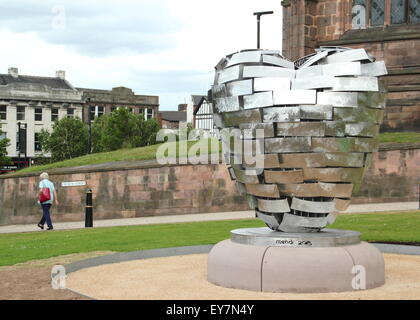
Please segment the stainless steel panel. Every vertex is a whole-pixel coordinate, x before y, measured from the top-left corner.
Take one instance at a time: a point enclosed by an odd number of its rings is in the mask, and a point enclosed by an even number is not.
[[[264,170],[264,174],[265,182],[268,183],[276,183],[280,184],[295,183],[302,183],[304,179],[303,171],[301,170],[289,170],[285,171],[271,170]]]
[[[258,199],[258,210],[265,212],[276,213],[281,213],[290,212],[290,208],[287,199],[273,200]]]
[[[267,78],[255,78],[254,81],[254,90],[255,92],[262,91],[285,90],[290,90],[291,86],[291,79],[287,78],[276,78],[271,77]]]
[[[321,65],[315,65],[301,69],[296,70],[296,79],[298,79],[314,77],[323,75],[323,66]]]
[[[233,166],[233,170],[237,181],[246,184],[258,184],[259,182],[258,174],[257,174],[256,170],[244,170],[237,167],[239,166]]]
[[[239,111],[240,109],[239,97],[237,96],[233,96],[231,97],[219,98],[212,100],[214,101],[214,105],[216,112],[226,112]]]
[[[308,228],[312,229],[313,228],[324,228],[327,224],[328,219],[325,217],[319,218],[298,216],[296,215],[285,213],[282,221],[279,227],[278,227],[280,231],[287,232],[304,232]]]
[[[259,63],[261,59],[261,57],[262,51],[245,51],[247,52],[242,52],[234,54],[229,60],[229,61],[225,67],[229,67],[237,64],[246,63]]]
[[[292,79],[292,84],[291,86],[292,90],[307,89],[329,88],[333,88],[335,84],[335,78],[332,76],[315,76],[313,77],[308,77],[304,78]]]
[[[317,183],[289,184],[279,184],[278,187],[281,193],[289,196],[300,197],[342,197],[347,198],[351,197],[351,195],[353,188],[353,184],[340,184],[319,182]]]
[[[224,127],[222,118],[221,114],[215,113],[213,113],[213,118],[214,124],[216,128],[220,128],[219,129]]]
[[[317,167],[325,167],[326,165],[325,158],[323,153],[298,153],[294,154],[279,154],[279,167],[284,168],[296,168]]]
[[[253,109],[251,110],[243,110],[235,112],[223,113],[223,117],[224,125],[227,127],[239,126],[242,123],[252,123],[261,122],[261,114],[259,109]]]
[[[271,168],[279,168],[280,166],[279,162],[279,158],[278,154],[264,154],[263,157],[263,164],[262,168],[258,168],[258,169]],[[259,164],[254,163],[246,164],[246,167],[253,168],[254,168]]]
[[[231,81],[239,79],[240,75],[240,66],[236,66],[232,67],[224,69],[218,73],[217,83],[220,84]]]
[[[363,107],[374,108],[385,108],[386,104],[386,94],[381,92],[363,92],[358,94],[358,105]]]
[[[246,195],[247,193],[247,192],[245,184],[241,183],[237,181],[236,183],[236,187],[239,194],[240,195]]]
[[[363,167],[364,163],[364,153],[346,153],[341,152],[337,153],[326,153],[324,154],[325,158],[325,166],[336,167],[357,167],[355,168]]]
[[[258,208],[258,204],[257,199],[255,196],[250,195],[246,195],[247,200],[249,208],[253,210],[257,209]]]
[[[345,123],[341,121],[326,121],[324,122],[325,126],[325,136],[334,137],[344,137],[345,135]]]
[[[265,153],[279,153],[306,152],[311,151],[311,137],[291,137],[289,138],[269,138],[265,139]]]
[[[223,98],[227,96],[226,88],[225,84],[222,84],[218,85],[213,85],[212,88],[212,98],[214,99],[219,98]]]
[[[236,176],[234,170],[234,168],[233,167],[229,167],[228,170],[231,180],[236,180]]]
[[[281,136],[285,137],[290,136],[325,136],[325,123],[319,122],[294,122],[290,123],[282,122],[278,122],[277,125],[277,136]]]
[[[273,95],[271,91],[267,92],[263,92],[255,93],[251,95],[247,95],[243,96],[244,105],[244,109],[258,108],[263,107],[273,106]]]
[[[271,64],[274,65],[286,68],[293,69],[294,71],[294,63],[290,61],[277,57],[269,55],[263,55],[263,63]]]
[[[275,136],[274,127],[272,123],[243,123],[239,125],[239,127],[242,131],[243,137],[243,139],[252,139],[257,137],[257,130],[262,130],[262,137],[273,137]]]
[[[226,95],[231,96],[235,96],[251,94],[253,93],[253,81],[254,80],[250,79],[248,80],[244,80],[231,82],[226,84]]]
[[[332,120],[333,116],[333,107],[329,105],[301,105],[299,114],[301,119],[310,120]]]
[[[256,211],[256,214],[259,219],[260,219],[272,228],[275,229],[276,229],[279,227],[279,223],[276,217],[272,215],[261,213],[263,212]]]
[[[300,111],[299,107],[275,107],[273,108],[264,108],[263,111],[263,121],[269,123],[273,122],[294,121],[299,121],[300,119]]]
[[[360,62],[344,62],[340,63],[335,63],[322,65],[322,75],[339,76],[355,76],[362,75],[362,71],[361,64]]]
[[[293,79],[295,76],[295,70],[291,69],[283,68],[279,67],[261,66],[245,66],[243,72],[243,78],[273,77],[288,78]]]
[[[278,186],[274,184],[245,184],[247,193],[253,195],[263,197],[275,198],[279,198],[280,196],[279,189],[278,191]]]
[[[345,126],[345,131],[347,136],[372,137],[376,137],[379,133],[379,125],[376,125],[371,122],[360,122],[358,123],[347,123]]]
[[[360,106],[356,108],[334,108],[334,120],[338,120],[346,122],[356,122],[371,121],[376,124],[382,123],[383,118],[384,114],[384,110],[378,109],[368,108]]]
[[[332,105],[338,107],[357,107],[358,105],[358,93],[352,92],[318,92],[317,95],[317,104]]]
[[[363,64],[361,66],[362,75],[369,76],[377,77],[385,75],[389,74],[388,73],[386,66],[384,61],[380,61],[376,62]]]
[[[335,203],[334,201],[328,202],[310,201],[297,198],[293,198],[292,200],[291,209],[292,209],[305,212],[318,213],[330,213],[335,211]]]
[[[357,152],[374,152],[378,151],[379,143],[380,142],[376,139],[370,138],[353,138],[354,140],[354,151]]]
[[[317,152],[352,152],[354,149],[354,138],[320,138],[314,137],[311,142],[312,144],[312,151]]]
[[[358,77],[336,77],[334,83],[332,91],[379,91],[378,80],[376,77],[369,77],[362,76]]]
[[[326,57],[328,55],[328,51],[321,51],[319,52],[318,52],[302,64],[299,68],[301,70],[308,67],[312,66],[312,65]]]
[[[284,90],[282,91],[273,91],[273,99],[275,105],[286,105],[307,104],[317,104],[317,97],[316,90]]]
[[[358,183],[361,179],[363,172],[363,168],[304,168],[303,170],[304,180],[310,180],[324,182],[351,182],[354,184]]]
[[[368,61],[373,62],[374,60],[366,51],[365,49],[361,48],[362,49],[357,49],[349,50],[332,54],[325,58],[325,62],[328,64],[336,63],[341,62],[364,61]]]

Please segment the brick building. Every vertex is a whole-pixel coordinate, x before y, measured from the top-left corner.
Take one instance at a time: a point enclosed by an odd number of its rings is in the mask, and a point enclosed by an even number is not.
[[[283,7],[283,55],[289,59],[294,60],[314,52],[315,48],[321,46],[340,46],[356,48],[364,48],[379,60],[385,60],[389,74],[383,77],[388,89],[388,96],[386,112],[381,131],[420,131],[420,1],[415,0],[285,0],[281,2]]]
[[[116,87],[111,90],[105,90],[81,88],[76,88],[82,93],[84,102],[83,117],[84,121],[88,122],[90,112],[91,116],[91,120],[106,113],[110,113],[119,107],[125,107],[136,114],[144,113],[145,119],[156,118],[157,120],[159,109],[159,96],[136,95],[130,88],[122,87]]]

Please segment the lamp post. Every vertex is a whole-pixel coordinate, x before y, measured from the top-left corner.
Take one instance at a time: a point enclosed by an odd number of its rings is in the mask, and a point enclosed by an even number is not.
[[[91,111],[90,98],[87,98],[86,100],[88,104],[88,126],[89,130],[88,135],[88,154],[90,154],[92,150],[92,135],[91,120],[92,122],[91,115]]]
[[[265,11],[261,12],[254,12],[253,14],[257,16],[257,49],[260,49],[260,19],[262,15],[274,14],[273,13],[275,12],[271,11]]]

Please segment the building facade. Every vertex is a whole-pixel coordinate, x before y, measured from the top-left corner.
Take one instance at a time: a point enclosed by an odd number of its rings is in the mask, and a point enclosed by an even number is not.
[[[9,68],[8,74],[0,74],[0,119],[1,131],[4,133],[2,138],[6,138],[10,139],[10,144],[7,149],[8,155],[13,161],[16,166],[28,166],[32,160],[43,155],[38,139],[41,129],[51,130],[54,122],[64,117],[82,117],[83,103],[81,92],[77,91],[69,82],[65,80],[65,71],[57,71],[55,77],[43,77],[19,75],[17,68]]]
[[[383,77],[388,91],[387,105],[384,122],[380,131],[420,131],[420,1],[415,0],[285,0],[281,2],[283,7],[283,54],[286,58],[294,60],[314,52],[314,49],[320,46],[340,46],[356,48],[364,48],[379,60],[384,60],[387,66],[389,74]]]
[[[38,158],[51,156],[42,151],[39,141],[39,134],[43,128],[51,132],[54,122],[65,117],[78,117],[88,123],[89,117],[93,121],[97,117],[121,107],[127,108],[136,114],[144,114],[145,119],[157,118],[159,109],[159,96],[136,95],[131,89],[123,87],[117,87],[110,90],[103,90],[79,88],[73,87],[65,78],[65,71],[57,71],[55,77],[45,77],[20,75],[17,68],[9,68],[8,74],[0,74],[0,128],[1,134],[0,139],[7,138],[11,141],[7,150],[8,156],[12,158],[14,165],[9,168],[0,168],[0,173],[8,170],[31,165]]]
[[[194,128],[203,130],[210,135],[214,135],[215,134],[215,130],[213,118],[213,110],[212,105],[208,100],[207,96],[202,96],[198,105],[195,109],[194,112]]]
[[[76,88],[81,92],[84,103],[83,114],[83,120],[88,123],[89,117],[93,122],[95,118],[107,113],[110,113],[120,107],[124,107],[127,108],[135,114],[143,113],[145,119],[158,118],[159,106],[159,96],[138,95],[133,92],[132,89],[124,87],[116,87],[111,90],[105,90],[81,88]]]

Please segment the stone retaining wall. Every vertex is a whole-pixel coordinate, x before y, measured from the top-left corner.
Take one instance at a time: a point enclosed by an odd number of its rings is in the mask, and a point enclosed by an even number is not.
[[[198,213],[249,210],[245,198],[238,194],[235,185],[231,180],[224,164],[202,165],[183,165],[163,166],[154,161],[143,161],[139,162],[122,162],[52,170],[49,177],[57,187],[60,205],[52,209],[54,221],[73,221],[84,220],[84,205],[86,188],[92,188],[94,203],[94,219],[124,218],[178,214],[191,214]],[[374,154],[372,164],[365,177],[360,192],[354,196],[352,203],[373,203],[407,201],[416,201],[418,197],[418,186],[420,179],[420,143],[414,144],[381,145],[380,151]],[[40,207],[36,204],[38,187],[38,173],[16,176],[0,176],[0,225],[33,223],[39,220],[41,213]],[[87,186],[77,187],[60,187],[63,181],[86,181]]]

